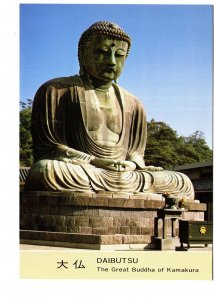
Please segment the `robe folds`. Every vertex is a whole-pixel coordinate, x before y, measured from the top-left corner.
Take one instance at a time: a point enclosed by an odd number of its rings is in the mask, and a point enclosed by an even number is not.
[[[40,87],[35,96],[32,113],[32,129],[34,164],[31,168],[25,184],[25,190],[30,191],[77,191],[144,192],[162,193],[167,192],[175,196],[194,198],[194,192],[193,187],[188,177],[181,173],[170,171],[144,171],[140,169],[145,167],[144,156],[147,135],[146,120],[146,115],[143,107],[136,97],[114,83],[113,88],[118,100],[122,115],[122,129],[119,136],[119,140],[115,146],[105,146],[98,143],[92,139],[87,129],[87,125],[89,121],[97,118],[97,111],[92,100],[94,91],[85,87],[80,77],[76,76],[66,77],[54,79],[47,82]],[[93,156],[100,158],[131,161],[135,163],[137,167],[135,171],[129,171],[121,172],[106,170],[94,166],[89,162]]]

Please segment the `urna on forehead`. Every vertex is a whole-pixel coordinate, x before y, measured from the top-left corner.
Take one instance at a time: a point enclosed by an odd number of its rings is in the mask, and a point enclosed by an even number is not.
[[[118,25],[112,22],[105,21],[101,21],[93,24],[85,31],[83,33],[79,41],[78,50],[80,56],[81,51],[86,48],[90,45],[91,37],[95,35],[100,35],[108,37],[112,39],[122,40],[123,41],[127,42],[128,45],[127,56],[131,46],[131,39],[129,35]]]

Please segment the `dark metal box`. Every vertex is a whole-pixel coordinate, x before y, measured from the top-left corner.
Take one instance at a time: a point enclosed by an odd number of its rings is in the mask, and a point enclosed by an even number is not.
[[[206,247],[208,243],[209,244],[212,244],[213,234],[213,223],[210,221],[190,221],[180,220],[179,223],[179,236],[181,244],[181,247],[183,247],[183,243],[187,243],[189,249],[190,245],[191,244],[205,244]]]

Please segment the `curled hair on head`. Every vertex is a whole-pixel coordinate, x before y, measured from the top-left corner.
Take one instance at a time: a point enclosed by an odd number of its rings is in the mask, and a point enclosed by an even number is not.
[[[105,21],[101,21],[93,24],[81,35],[78,45],[78,57],[80,65],[80,69],[81,68],[81,64],[82,56],[84,49],[87,49],[90,45],[92,36],[97,34],[106,36],[112,38],[113,38],[127,42],[128,46],[128,48],[126,56],[128,56],[129,51],[131,46],[131,39],[128,34],[123,31],[117,24],[111,22]]]

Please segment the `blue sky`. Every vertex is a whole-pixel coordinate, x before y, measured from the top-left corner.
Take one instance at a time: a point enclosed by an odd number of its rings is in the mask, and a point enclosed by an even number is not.
[[[20,100],[24,101],[28,98],[33,98],[36,91],[42,83],[52,78],[77,74],[79,70],[77,55],[77,47],[80,36],[92,23],[101,20],[108,20],[119,24],[132,38],[132,47],[122,74],[119,80],[119,84],[137,96],[142,102],[147,113],[148,121],[153,118],[157,121],[163,121],[170,125],[180,135],[187,136],[198,130],[203,131],[208,145],[212,147],[212,7],[207,5],[139,5],[75,4],[56,5],[52,4],[21,4],[20,9]]]

